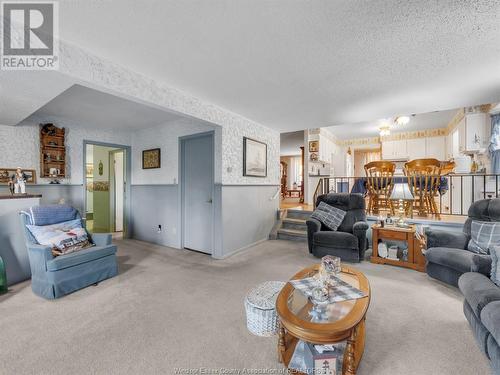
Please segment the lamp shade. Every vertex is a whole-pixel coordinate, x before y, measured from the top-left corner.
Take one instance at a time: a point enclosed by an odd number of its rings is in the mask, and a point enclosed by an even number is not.
[[[414,198],[411,192],[407,183],[395,183],[390,197],[391,200],[413,200]]]

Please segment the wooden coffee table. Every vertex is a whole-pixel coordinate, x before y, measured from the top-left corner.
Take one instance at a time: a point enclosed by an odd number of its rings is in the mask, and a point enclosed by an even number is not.
[[[288,282],[277,297],[276,307],[280,322],[278,345],[278,360],[288,367],[296,346],[300,340],[316,344],[329,344],[347,340],[347,346],[344,354],[343,369],[343,374],[355,375],[364,350],[365,336],[365,319],[370,301],[370,288],[369,283],[365,275],[353,268],[342,266],[342,272],[339,277],[364,292],[368,296],[363,298],[335,303],[328,306],[328,320],[320,322],[312,322],[309,313],[312,307],[311,302]],[[292,277],[292,279],[300,279],[312,276],[318,272],[319,264],[304,269]]]

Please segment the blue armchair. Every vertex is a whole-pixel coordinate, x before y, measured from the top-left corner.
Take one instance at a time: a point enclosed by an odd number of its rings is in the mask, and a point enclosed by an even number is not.
[[[55,299],[106,279],[116,276],[118,272],[116,256],[117,247],[112,244],[111,234],[91,234],[91,240],[96,246],[65,255],[54,257],[50,246],[39,245],[26,226],[28,224],[49,225],[70,220],[81,219],[77,210],[69,206],[52,205],[50,206],[37,206],[30,209],[30,214],[22,212],[20,216],[28,252],[32,278],[32,290],[37,295],[49,299]],[[32,219],[34,214],[37,220]]]

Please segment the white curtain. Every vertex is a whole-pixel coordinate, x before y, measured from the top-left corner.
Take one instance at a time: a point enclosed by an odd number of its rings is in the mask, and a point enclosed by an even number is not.
[[[290,179],[290,184],[289,189],[293,188],[293,184],[295,183],[297,184],[297,188],[300,187],[301,182],[302,178],[302,167],[301,158],[302,157],[299,156],[291,158]]]

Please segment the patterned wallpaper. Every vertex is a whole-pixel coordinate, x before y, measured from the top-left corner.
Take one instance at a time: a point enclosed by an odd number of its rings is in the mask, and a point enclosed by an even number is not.
[[[278,132],[211,103],[204,102],[197,98],[176,89],[160,83],[141,74],[126,69],[121,66],[93,55],[78,47],[61,41],[60,50],[60,72],[74,78],[76,82],[99,90],[105,90],[116,95],[134,100],[147,102],[209,122],[222,127],[222,158],[221,179],[223,184],[279,184],[279,146],[280,140]],[[268,146],[268,174],[267,178],[247,177],[242,177],[243,161],[242,151],[243,135],[265,142]]]
[[[38,127],[26,126],[20,126],[16,127],[0,125],[0,144],[2,145],[2,149],[0,153],[0,168],[14,168],[19,167],[27,169],[36,169],[37,183],[40,183],[39,175],[39,138]]]
[[[222,157],[222,180],[223,184],[278,184],[279,180],[279,173],[280,137],[278,133],[264,127],[235,125],[223,127],[222,132],[222,144],[223,148]],[[250,177],[242,176],[243,172],[243,136],[267,143],[268,165],[268,174],[266,178]]]
[[[39,138],[39,119],[32,116],[21,125],[15,126],[4,126],[0,125],[0,144],[7,145],[5,151],[0,152],[0,167],[15,167],[19,166],[29,169],[36,169],[37,173],[37,183],[42,184],[51,182],[48,178],[40,179]],[[130,145],[131,134],[124,132],[116,132],[93,129],[85,129],[59,118],[45,118],[43,122],[52,122],[59,127],[66,127],[66,158],[67,178],[62,180],[61,183],[78,184],[83,184],[83,140],[91,140],[126,145]]]
[[[160,126],[135,132],[132,135],[132,184],[171,184],[178,183],[178,167],[179,163],[178,152],[178,137],[215,130],[215,181],[220,184],[221,178],[221,128],[217,126],[206,124],[196,120],[190,119],[183,119],[170,122]],[[161,147],[161,168],[144,170],[142,168],[142,150],[148,149]]]
[[[157,127],[133,132],[122,131],[118,132],[83,128],[79,125],[57,117],[46,117],[42,119],[32,116],[18,126],[0,126],[0,143],[7,146],[6,151],[0,153],[0,167],[19,167],[37,170],[37,184],[49,183],[50,179],[40,179],[39,158],[39,122],[52,122],[58,126],[66,128],[67,166],[68,177],[60,182],[72,184],[83,184],[83,139],[132,146],[132,184],[169,184],[178,183],[178,137],[213,130],[215,131],[215,182],[227,184],[265,184],[280,177],[272,174],[280,172],[270,167],[270,160],[275,159],[279,160],[279,136],[273,132],[266,135],[254,128],[228,127],[224,128],[193,119],[184,119],[170,122]],[[242,177],[243,135],[268,143],[268,178]],[[161,147],[162,156],[162,169],[142,170],[142,149]]]

